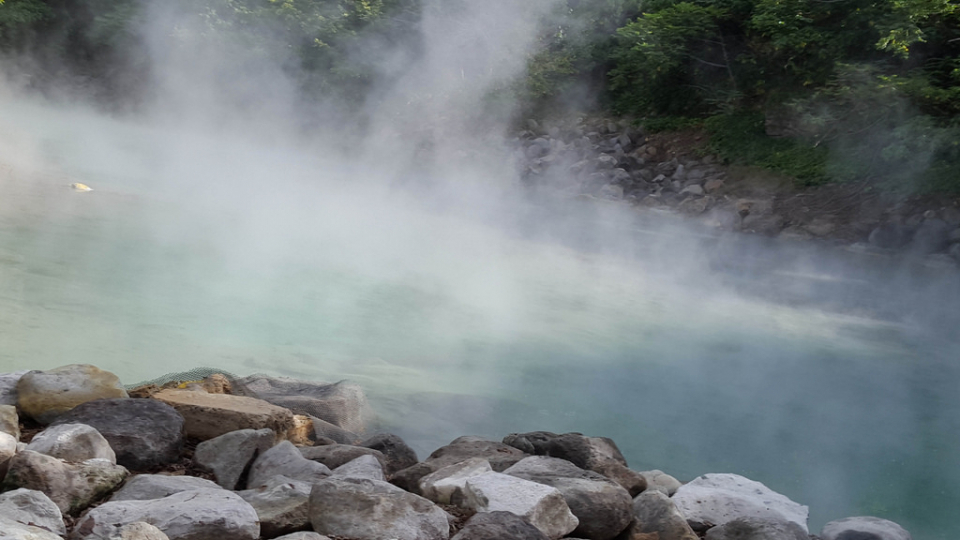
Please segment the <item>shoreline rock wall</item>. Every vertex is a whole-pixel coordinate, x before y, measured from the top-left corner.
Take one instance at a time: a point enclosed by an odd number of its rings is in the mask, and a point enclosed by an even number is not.
[[[507,435],[501,443],[464,435],[421,460],[399,437],[387,433],[361,438],[366,403],[358,386],[341,392],[336,385],[259,376],[260,388],[271,388],[272,401],[230,394],[230,380],[216,374],[201,381],[175,381],[166,389],[138,389],[127,395],[116,376],[90,365],[71,365],[52,370],[0,374],[0,444],[0,464],[3,492],[0,496],[0,538],[59,540],[322,540],[330,537],[354,540],[511,540],[575,538],[593,540],[807,540],[807,508],[753,480],[732,474],[706,474],[684,484],[662,471],[632,471],[613,440],[574,433],[533,432]],[[910,540],[910,534],[896,524],[876,517],[851,517],[827,523],[821,533],[822,540],[861,538],[873,540]],[[277,396],[276,388],[297,388],[295,393]],[[331,413],[321,418],[298,412]]]

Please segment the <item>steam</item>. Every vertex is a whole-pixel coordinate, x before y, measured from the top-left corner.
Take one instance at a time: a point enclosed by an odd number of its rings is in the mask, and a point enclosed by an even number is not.
[[[420,50],[391,51],[380,43],[353,51],[357,62],[377,66],[379,83],[349,116],[336,102],[305,103],[283,50],[247,50],[214,38],[171,3],[151,2],[142,31],[150,61],[150,97],[136,114],[110,116],[77,98],[66,104],[26,95],[10,85],[0,93],[0,135],[5,140],[0,183],[0,369],[45,368],[72,362],[95,362],[131,382],[206,364],[231,370],[359,381],[376,399],[386,428],[397,430],[422,453],[467,432],[493,437],[524,430],[580,431],[614,437],[636,469],[660,467],[684,479],[705,472],[741,472],[814,507],[814,524],[856,513],[876,512],[894,519],[919,515],[888,488],[868,500],[854,500],[879,477],[909,488],[917,477],[945,493],[933,518],[945,521],[958,501],[959,472],[950,457],[923,446],[956,447],[960,406],[946,381],[956,381],[957,276],[855,258],[836,250],[716,234],[663,216],[646,217],[630,207],[531,197],[518,180],[507,139],[516,105],[488,99],[523,74],[526,58],[535,49],[539,17],[555,5],[551,0],[426,3],[419,25]],[[81,195],[66,188],[81,181],[96,191]]]

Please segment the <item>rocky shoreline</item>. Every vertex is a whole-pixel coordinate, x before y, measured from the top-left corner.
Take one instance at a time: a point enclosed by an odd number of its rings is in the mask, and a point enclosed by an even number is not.
[[[934,263],[960,263],[960,197],[908,197],[891,193],[882,195],[864,184],[798,188],[791,179],[756,169],[724,165],[719,158],[706,151],[705,133],[694,131],[648,134],[624,120],[579,117],[548,124],[530,119],[510,142],[517,166],[526,185],[534,189],[575,197],[624,202],[642,211],[651,209],[679,214],[710,229],[758,234],[794,241],[822,241],[865,252],[924,259]]]
[[[632,471],[612,439],[570,433],[535,432],[509,435],[499,442],[464,435],[421,460],[399,437],[391,434],[363,434],[370,414],[362,389],[347,383],[330,384],[258,375],[240,378],[210,372],[195,380],[179,375],[127,390],[115,375],[91,365],[70,365],[50,370],[0,374],[0,537],[22,540],[247,540],[282,538],[286,540],[450,540],[540,540],[566,538],[597,540],[809,540],[910,540],[910,534],[895,523],[874,517],[853,517],[830,522],[814,537],[807,529],[808,508],[756,482],[735,474],[706,474],[684,484],[663,471]]]

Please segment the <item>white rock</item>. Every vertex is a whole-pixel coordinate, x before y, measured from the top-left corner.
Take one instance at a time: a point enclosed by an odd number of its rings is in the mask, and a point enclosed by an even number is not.
[[[91,459],[104,459],[113,464],[117,463],[115,453],[105,438],[94,428],[84,424],[62,424],[49,427],[35,436],[27,447],[28,450],[55,457],[70,462],[81,462]]]
[[[63,513],[76,513],[112,491],[126,478],[128,471],[122,467],[101,459],[93,459],[78,463],[71,463],[29,450],[23,450],[10,459],[9,468],[3,484],[6,489],[17,488],[25,488],[43,492],[58,506]]]
[[[62,540],[61,536],[36,526],[26,525],[0,515],[0,539],[5,540]]]
[[[5,474],[8,467],[9,461],[19,450],[21,444],[12,435],[0,432],[0,479]]]
[[[9,434],[19,440],[20,435],[19,422],[19,417],[15,405],[10,405],[0,404],[0,432]]]
[[[333,470],[332,473],[334,476],[355,478],[365,478],[382,481],[385,480],[382,466],[377,458],[372,455],[364,455],[350,461]]]
[[[790,521],[798,524],[807,532],[808,507],[801,505],[757,482],[735,474],[708,474],[700,477],[680,487],[672,498],[679,510],[689,521],[708,522],[719,525],[741,517],[753,517],[775,519]]]
[[[500,473],[491,472],[467,479],[463,489],[464,497],[464,506],[479,512],[506,511],[524,517],[550,538],[560,538],[576,529],[579,523],[578,519],[572,514],[561,493],[555,488]]]
[[[109,536],[116,530],[116,526],[142,521],[157,527],[172,540],[257,540],[261,534],[257,515],[253,507],[236,494],[218,487],[217,489],[206,489],[180,492],[161,499],[142,501],[110,501],[90,510],[76,524],[72,538],[76,540],[97,539]]]
[[[314,532],[298,532],[273,539],[276,540],[331,540],[327,537]]]
[[[169,537],[156,527],[144,522],[136,522],[125,524],[118,524],[114,526],[115,531],[110,533],[108,537],[100,537],[106,540],[169,540]]]
[[[668,496],[673,496],[682,484],[682,483],[672,476],[661,471],[656,470],[644,471],[640,473],[647,481],[648,489],[654,489],[663,493]]]
[[[839,540],[844,532],[849,532],[847,536],[860,538],[871,534],[878,540],[912,540],[910,533],[894,522],[876,517],[861,516],[846,518],[829,522],[823,528],[820,535],[823,540]]]
[[[206,489],[222,489],[217,483],[199,477],[141,474],[132,478],[119,490],[111,496],[110,501],[151,500],[164,498],[179,492]]]
[[[444,467],[422,478],[419,484],[422,495],[427,498],[440,504],[450,504],[452,498],[455,493],[462,490],[468,479],[492,472],[492,468],[487,460],[483,458],[471,458],[462,462]]]
[[[0,516],[27,525],[32,525],[42,527],[60,535],[66,535],[66,530],[61,511],[53,501],[43,493],[39,491],[20,488],[0,495]]]
[[[319,481],[331,475],[330,469],[324,465],[305,458],[295,446],[288,441],[283,441],[258,457],[254,462],[250,470],[247,484],[251,489],[262,485],[271,478],[275,476],[285,476],[310,483]]]

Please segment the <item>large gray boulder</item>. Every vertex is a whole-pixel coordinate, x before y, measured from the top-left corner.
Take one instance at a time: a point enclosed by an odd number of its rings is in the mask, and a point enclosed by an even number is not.
[[[385,433],[375,435],[359,443],[358,446],[367,448],[378,451],[385,457],[384,468],[385,472],[388,476],[392,475],[398,471],[414,465],[419,462],[416,452],[399,437],[393,434]]]
[[[876,517],[860,516],[846,518],[829,522],[823,528],[820,534],[821,540],[912,540],[910,533],[894,522]]]
[[[549,540],[547,536],[523,518],[510,512],[494,511],[495,512],[479,513],[470,518],[461,530],[451,540]]]
[[[383,469],[377,458],[371,455],[364,455],[338,467],[331,472],[333,476],[352,478],[366,478],[381,481],[385,480]]]
[[[31,370],[22,370],[20,371],[0,374],[0,405],[17,405],[17,384],[20,378]]]
[[[572,534],[578,537],[593,540],[609,540],[615,537],[627,527],[633,518],[633,502],[629,493],[617,483],[598,473],[582,469],[567,460],[543,456],[534,456],[523,459],[503,473],[553,487],[559,490],[574,516],[578,518],[579,524]]]
[[[625,540],[645,540],[654,535],[661,540],[698,540],[698,536],[692,530],[685,517],[668,497],[659,491],[655,490],[649,490],[637,496],[633,502],[633,520],[620,539]]]
[[[307,529],[310,527],[309,509],[309,502],[312,485],[282,476],[277,476],[268,480],[261,486],[255,489],[240,491],[236,493],[251,505],[255,510],[260,520],[261,534],[264,538],[271,538]]]
[[[116,454],[117,463],[133,471],[147,471],[177,461],[184,443],[184,419],[178,412],[168,405],[152,399],[103,399],[84,403],[61,415],[53,424],[75,423],[88,425],[96,429],[108,442]]]
[[[42,492],[22,488],[0,494],[0,516],[24,524],[43,528],[62,536],[66,534],[62,513],[56,504]]]
[[[98,539],[111,534],[117,526],[142,521],[157,527],[172,540],[257,540],[261,534],[256,512],[250,505],[235,493],[217,487],[217,489],[194,490],[177,493],[161,499],[134,501],[110,501],[92,509],[77,521],[71,540]]]
[[[793,501],[783,495],[773,491],[763,484],[735,474],[709,474],[701,476],[679,488],[672,499],[682,514],[690,521],[721,525],[734,519],[750,517],[789,521],[796,523],[807,531],[808,508]]]
[[[247,484],[248,488],[256,488],[264,484],[271,478],[275,476],[285,476],[309,483],[313,483],[324,479],[332,474],[331,470],[324,465],[305,458],[295,446],[288,441],[283,441],[257,457],[250,469]]]
[[[63,540],[62,537],[43,528],[25,524],[19,522],[0,515],[0,539],[5,540]]]
[[[555,488],[505,474],[493,472],[467,479],[463,491],[463,500],[460,506],[480,512],[507,511],[523,517],[547,536],[554,539],[563,537],[576,529],[580,521],[572,514],[561,493]]]
[[[68,463],[56,458],[25,449],[10,460],[8,472],[3,482],[4,490],[24,488],[43,492],[54,502],[63,513],[72,514],[78,512],[112,491],[126,478],[128,471],[121,466],[113,464],[105,460],[96,459],[78,463]]]
[[[447,540],[449,536],[449,515],[428,500],[407,492],[388,483],[374,480],[332,477],[314,484],[310,498],[310,518],[314,531],[322,534],[352,538],[359,540],[381,540],[387,538],[399,540]]]
[[[140,474],[127,481],[124,486],[111,496],[110,501],[152,500],[164,498],[176,493],[204,489],[222,489],[219,485],[209,480],[201,478],[188,476],[155,475],[150,474]]]
[[[234,393],[257,398],[300,414],[318,418],[353,433],[363,433],[370,413],[370,408],[362,388],[358,385],[345,382],[332,383],[304,381],[285,377],[275,377],[259,374],[238,379],[232,382]]]
[[[710,528],[706,534],[706,540],[809,540],[809,536],[800,526],[792,522],[762,518],[739,518],[724,524]]]
[[[245,429],[228,433],[201,443],[197,447],[194,454],[194,462],[214,473],[217,483],[223,488],[232,490],[237,489],[240,478],[254,460],[273,446],[277,435],[270,429],[255,430],[251,429]]]
[[[105,438],[93,427],[83,424],[62,424],[49,427],[35,436],[25,449],[72,462],[81,462],[90,459],[103,459],[113,464],[117,463],[115,453]]]
[[[420,479],[419,492],[426,498],[439,504],[451,504],[454,499],[462,496],[462,490],[469,478],[479,476],[493,471],[488,461],[483,458],[471,458],[465,461],[444,467]]]
[[[554,457],[569,461],[581,468],[599,473],[618,483],[634,496],[646,489],[646,480],[640,473],[630,470],[625,459],[612,439],[601,437],[586,437],[578,433],[569,433],[560,435],[543,431],[518,434],[512,434],[505,437],[503,442],[526,453]]]
[[[381,452],[368,448],[343,444],[331,444],[331,445],[299,447],[299,451],[306,458],[324,465],[331,469],[339,467],[359,457],[367,455],[375,457],[382,465],[386,463],[386,458]]]
[[[80,404],[98,399],[119,398],[127,398],[128,396],[118,377],[112,373],[100,369],[95,366],[83,364],[73,364],[45,371],[31,371],[21,376],[17,382],[17,406],[22,413],[42,424],[48,424],[64,413]]]

